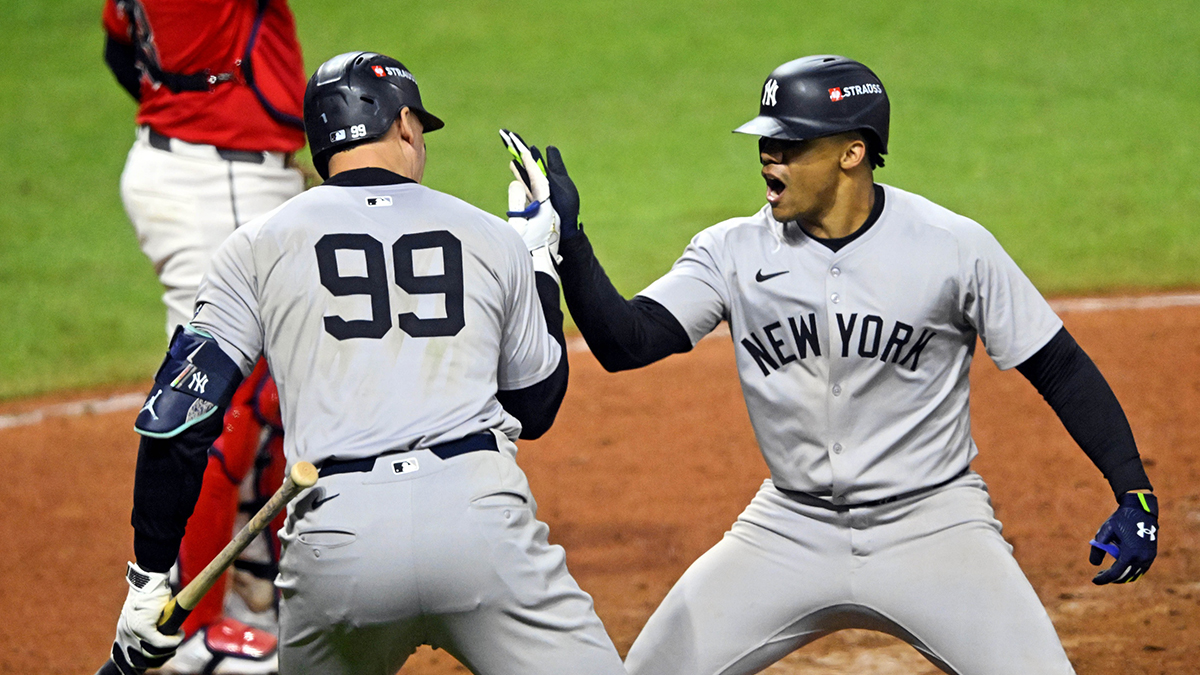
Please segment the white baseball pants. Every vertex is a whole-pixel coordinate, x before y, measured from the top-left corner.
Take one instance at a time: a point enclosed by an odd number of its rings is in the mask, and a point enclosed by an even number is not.
[[[167,309],[166,329],[168,338],[177,326],[191,319],[197,288],[217,247],[239,226],[273,209],[303,190],[303,177],[297,169],[287,167],[283,153],[262,153],[263,162],[233,161],[222,158],[215,147],[170,139],[167,151],[151,145],[149,127],[138,127],[137,138],[128,155],[120,185],[122,199],[143,251],[151,261],[164,288],[163,301]]]
[[[1068,675],[1074,672],[1047,614],[1002,537],[983,480],[972,471],[941,489],[886,505],[839,512],[796,502],[767,481],[723,539],[691,565],[649,620],[627,655],[626,666],[630,675],[741,675],[759,672],[801,646],[845,627],[885,631],[909,643],[945,672],[957,675]]]

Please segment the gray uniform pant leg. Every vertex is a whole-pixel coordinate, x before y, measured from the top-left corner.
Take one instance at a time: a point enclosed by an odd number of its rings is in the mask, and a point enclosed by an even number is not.
[[[1067,675],[1074,672],[1046,612],[1003,540],[982,480],[970,472],[948,486],[928,494],[883,506],[840,513],[792,501],[768,480],[722,541],[699,558],[669,592],[629,651],[625,664],[631,675],[736,675],[756,673],[809,642],[844,628],[860,628],[884,631],[908,642],[945,671],[959,675]]]
[[[623,675],[621,661],[590,600],[566,570],[563,548],[547,543],[548,527],[536,519],[536,506],[523,473],[508,454],[480,450],[443,461],[425,450],[378,458],[373,472],[329,475],[295,503],[281,537],[284,547],[277,584],[282,589],[280,651],[281,672],[291,675],[393,675],[421,643],[448,651],[477,675],[577,674]],[[416,461],[397,474],[394,462]]]

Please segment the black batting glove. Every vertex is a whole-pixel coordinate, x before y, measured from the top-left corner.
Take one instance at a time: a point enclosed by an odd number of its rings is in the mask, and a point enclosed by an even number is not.
[[[1114,564],[1096,575],[1092,582],[1098,585],[1112,583],[1126,583],[1136,581],[1148,570],[1156,557],[1158,529],[1158,506],[1156,497],[1152,494],[1128,492],[1122,496],[1117,510],[1104,522],[1091,542],[1089,561],[1093,565],[1101,565],[1107,552],[1115,558]]]
[[[545,160],[546,173],[550,184],[550,200],[561,221],[561,240],[567,240],[582,232],[583,228],[579,221],[580,199],[577,188],[568,174],[559,151],[555,146],[547,146]]]

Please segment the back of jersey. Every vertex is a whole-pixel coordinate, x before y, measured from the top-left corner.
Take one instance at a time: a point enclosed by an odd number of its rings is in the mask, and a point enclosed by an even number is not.
[[[413,183],[366,186],[325,185],[298,196],[273,213],[238,230],[220,249],[199,295],[194,326],[213,335],[228,354],[247,370],[261,350],[278,385],[289,461],[368,457],[390,450],[423,447],[496,427],[515,440],[520,426],[495,400],[496,389],[519,389],[547,378],[563,355],[549,334],[535,290],[531,260],[520,237],[504,222],[457,199]]]

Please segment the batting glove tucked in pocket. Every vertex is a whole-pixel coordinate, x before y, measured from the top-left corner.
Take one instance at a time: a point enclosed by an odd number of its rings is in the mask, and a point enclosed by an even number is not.
[[[1156,497],[1152,494],[1130,492],[1123,495],[1115,513],[1107,519],[1090,542],[1091,548],[1089,560],[1092,565],[1100,565],[1107,553],[1115,558],[1114,564],[1096,575],[1092,580],[1096,585],[1134,582],[1148,570],[1156,557],[1158,530],[1158,507]]]
[[[118,621],[116,637],[112,649],[112,660],[124,675],[138,675],[147,669],[159,667],[173,656],[184,636],[183,631],[172,635],[165,635],[158,631],[158,620],[171,597],[171,593],[166,574],[144,571],[136,563],[128,563],[126,578],[130,588]]]

